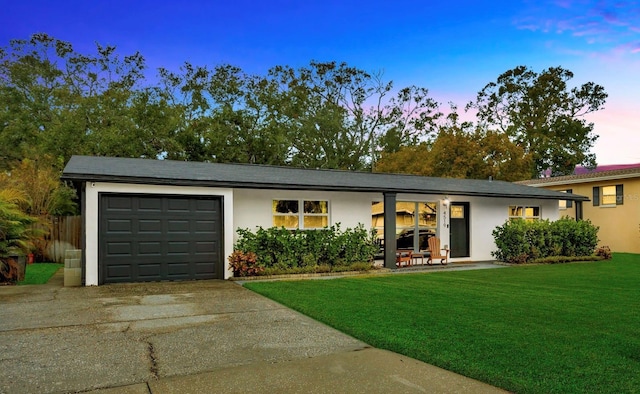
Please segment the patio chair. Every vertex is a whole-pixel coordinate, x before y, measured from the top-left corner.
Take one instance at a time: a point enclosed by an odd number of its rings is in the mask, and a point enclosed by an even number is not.
[[[440,239],[436,237],[430,237],[428,240],[429,255],[427,261],[427,265],[432,265],[434,259],[441,259],[441,264],[445,266],[448,262],[448,258],[449,250],[440,248]],[[444,250],[444,254],[440,253]]]
[[[396,266],[398,267],[402,267],[404,262],[404,266],[408,266],[411,265],[412,261],[412,251],[410,250],[397,250],[396,255]]]

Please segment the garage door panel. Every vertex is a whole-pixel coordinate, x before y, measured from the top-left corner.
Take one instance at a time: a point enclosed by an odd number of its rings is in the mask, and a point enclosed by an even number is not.
[[[195,231],[199,233],[215,233],[216,229],[216,222],[212,220],[197,220],[195,223]]]
[[[173,219],[167,221],[168,227],[167,231],[169,232],[167,233],[189,233],[190,231],[190,221],[186,220],[181,220]]]
[[[171,213],[174,212],[187,212],[191,211],[190,202],[189,200],[185,199],[172,199],[168,201],[167,212]]]
[[[138,256],[162,256],[162,244],[158,241],[151,241],[149,242],[140,242],[136,245],[138,245]]]
[[[196,203],[196,210],[202,212],[215,212],[218,208],[216,202],[212,200],[197,200]]]
[[[107,231],[110,232],[131,233],[132,224],[130,219],[113,219],[108,221],[107,226]]]
[[[132,211],[133,205],[132,198],[127,196],[115,196],[109,199],[105,207],[106,210],[123,211]]]
[[[163,201],[163,197],[152,197],[148,196],[142,199],[138,199],[138,211],[143,212],[162,212]]]
[[[222,229],[221,198],[217,197],[183,196],[125,195],[103,193],[100,200],[101,227],[100,231],[99,258],[101,266],[101,283],[222,278],[224,265],[221,246]]]
[[[138,264],[137,267],[138,273],[138,277],[147,279],[152,278],[155,280],[159,280],[163,277],[159,274],[162,268],[160,263],[150,263],[148,264]]]
[[[189,242],[178,242],[172,241],[168,243],[168,247],[167,254],[170,255],[188,255],[189,253]]]
[[[132,271],[130,265],[112,265],[107,267],[107,274],[112,281],[130,281],[132,277]]]
[[[107,248],[107,254],[115,256],[131,256],[133,253],[132,242],[111,242],[106,244]]]
[[[213,254],[215,251],[217,247],[216,243],[212,241],[201,241],[195,243],[195,252],[198,254]]]
[[[138,227],[138,233],[162,233],[162,221],[159,219],[139,219],[137,223]]]

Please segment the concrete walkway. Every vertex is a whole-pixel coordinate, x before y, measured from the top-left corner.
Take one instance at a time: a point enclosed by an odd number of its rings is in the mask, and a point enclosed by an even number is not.
[[[115,393],[270,393],[275,392],[308,393],[497,393],[502,391],[493,387],[398,354],[374,348],[229,281],[170,282],[114,285],[77,288],[62,287],[62,269],[46,286],[0,286],[0,393],[55,393],[78,392]]]

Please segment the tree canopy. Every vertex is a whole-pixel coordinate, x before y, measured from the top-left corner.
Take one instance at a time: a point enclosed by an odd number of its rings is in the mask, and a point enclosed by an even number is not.
[[[481,179],[486,179],[490,177],[497,180],[514,181],[526,179],[529,174],[532,162],[530,155],[524,153],[524,150],[509,140],[505,134],[496,131],[483,129],[470,122],[458,123],[458,114],[454,111],[447,117],[448,123],[442,126],[435,140],[431,144],[425,143],[415,146],[402,147],[398,152],[391,152],[383,155],[376,165],[376,171],[384,172],[407,173],[426,176]]]
[[[371,73],[343,63],[311,61],[307,67],[273,66],[265,75],[252,75],[233,65],[202,66],[185,63],[177,71],[159,67],[156,78],[150,78],[144,57],[139,53],[121,56],[114,46],[96,45],[94,53],[78,53],[71,44],[41,33],[26,40],[13,40],[0,53],[0,170],[18,168],[20,160],[49,157],[57,170],[74,154],[284,165],[311,168],[405,171],[430,175],[514,180],[537,176],[549,168],[556,174],[569,173],[576,164],[595,165],[595,157],[590,151],[597,137],[583,115],[601,108],[607,96],[602,87],[590,82],[572,89],[567,84],[574,74],[557,66],[538,74],[523,66],[506,72],[480,90],[476,100],[466,107],[478,110],[478,122],[459,123],[455,110],[445,117],[424,86],[396,87],[380,73]],[[407,163],[407,155],[420,161]]]
[[[489,83],[479,92],[475,101],[468,104],[467,108],[476,108],[478,120],[504,133],[517,145],[534,158],[529,177],[539,177],[544,171],[551,170],[551,175],[565,175],[572,174],[576,165],[582,164],[587,167],[596,167],[596,156],[590,152],[598,136],[593,133],[593,123],[589,123],[584,119],[584,115],[601,109],[607,97],[603,87],[592,82],[569,88],[568,83],[574,76],[572,72],[561,67],[552,67],[537,73],[524,66],[519,66],[500,75],[495,82]]]

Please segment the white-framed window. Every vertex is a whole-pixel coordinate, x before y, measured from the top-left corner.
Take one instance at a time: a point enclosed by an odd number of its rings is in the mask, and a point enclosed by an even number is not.
[[[272,209],[274,227],[284,227],[288,229],[315,229],[327,227],[329,224],[329,202],[325,200],[273,200]]]
[[[539,206],[517,206],[513,205],[509,207],[509,219],[521,218],[529,221],[538,220],[541,218],[541,211]]]
[[[624,201],[624,195],[623,193],[624,189],[622,183],[617,185],[597,186],[593,187],[593,196],[592,201],[594,206],[614,207],[618,205],[623,205]]]

